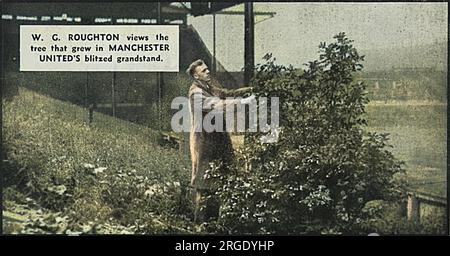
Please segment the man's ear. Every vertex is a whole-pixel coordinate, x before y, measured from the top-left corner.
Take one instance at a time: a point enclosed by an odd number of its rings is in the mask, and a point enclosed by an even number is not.
[[[194,74],[193,77],[196,79],[198,79],[198,74]]]

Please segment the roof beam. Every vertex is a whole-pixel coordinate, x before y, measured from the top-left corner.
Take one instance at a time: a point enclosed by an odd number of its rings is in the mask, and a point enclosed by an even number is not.
[[[241,11],[219,11],[214,13],[214,14],[231,15],[245,15],[245,12]],[[275,12],[260,12],[262,11],[256,12],[258,11],[252,13],[256,16],[266,16],[275,17],[273,16],[277,13]]]

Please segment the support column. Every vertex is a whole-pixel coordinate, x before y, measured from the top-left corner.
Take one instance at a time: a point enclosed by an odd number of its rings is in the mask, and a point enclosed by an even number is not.
[[[158,89],[158,107],[159,125],[159,129],[162,130],[162,107],[163,87],[163,75],[161,72],[157,72],[156,80]],[[162,25],[163,23],[162,13],[162,9],[161,2],[157,2],[157,23],[158,25]]]
[[[115,117],[116,117],[116,73],[114,70],[112,78],[112,89],[111,87],[112,93],[112,116]]]
[[[213,17],[213,51],[212,66],[212,70],[215,75],[217,71],[216,53],[216,15],[214,12]]]
[[[113,71],[112,75],[111,88],[111,98],[112,116],[115,117],[116,117],[116,71]],[[115,24],[115,21],[113,17],[111,17],[111,19],[110,24],[113,25]]]
[[[245,28],[244,40],[245,44],[244,55],[244,85],[248,86],[253,75],[254,61],[254,21],[253,2],[245,2],[245,12],[244,16],[245,20],[244,22]]]
[[[408,194],[407,209],[407,219],[410,221],[415,221],[420,220],[420,203],[417,197],[413,194]]]

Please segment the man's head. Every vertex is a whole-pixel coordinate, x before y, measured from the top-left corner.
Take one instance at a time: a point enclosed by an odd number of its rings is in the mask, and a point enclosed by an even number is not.
[[[189,68],[187,69],[187,73],[192,77],[203,82],[210,82],[211,78],[210,76],[210,72],[207,65],[203,62],[205,61],[199,59],[190,64]]]

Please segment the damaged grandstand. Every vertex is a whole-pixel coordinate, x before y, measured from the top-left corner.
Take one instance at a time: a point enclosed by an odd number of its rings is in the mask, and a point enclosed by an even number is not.
[[[185,95],[190,84],[188,76],[183,72],[191,62],[197,59],[203,59],[210,67],[218,83],[225,87],[232,88],[239,87],[247,83],[253,61],[253,15],[274,15],[270,13],[254,13],[251,4],[245,3],[245,12],[227,11],[227,9],[239,3],[212,3],[168,2],[164,3],[148,2],[127,3],[123,2],[98,3],[24,3],[18,2],[5,4],[2,16],[4,40],[3,57],[4,69],[3,98],[7,98],[16,94],[19,86],[85,107],[91,115],[88,119],[91,123],[93,110],[154,128],[165,129],[169,123],[165,119],[171,115],[170,101],[173,97]],[[19,37],[20,25],[126,25],[170,24],[179,26],[180,50],[179,73],[133,72],[19,72]],[[246,20],[243,30],[246,36],[245,49],[245,67],[247,74],[230,74],[215,57],[215,49],[208,49],[196,29],[187,23],[188,16],[211,15],[217,14],[228,15],[244,15]]]

